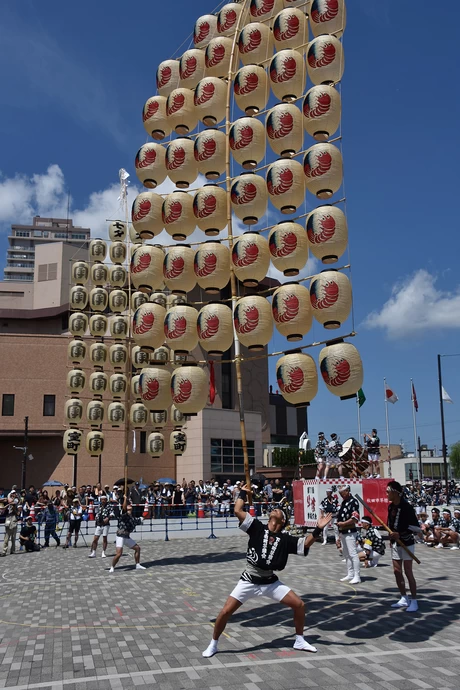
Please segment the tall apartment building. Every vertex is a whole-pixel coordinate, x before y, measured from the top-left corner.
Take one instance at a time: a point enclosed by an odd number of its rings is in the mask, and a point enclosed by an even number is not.
[[[76,249],[88,249],[90,238],[90,229],[74,226],[72,219],[46,218],[35,216],[31,225],[12,224],[11,233],[8,237],[9,245],[7,252],[7,261],[4,271],[4,281],[34,282],[35,252],[37,247],[52,243],[62,243],[72,246]],[[38,281],[53,279],[54,272],[53,264],[41,264],[45,267],[38,272]],[[51,277],[47,276],[50,269]]]

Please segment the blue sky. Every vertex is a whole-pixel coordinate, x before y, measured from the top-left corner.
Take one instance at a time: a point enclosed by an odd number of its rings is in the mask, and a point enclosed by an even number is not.
[[[364,390],[368,400],[362,409],[363,431],[376,426],[384,439],[383,376],[401,399],[390,410],[392,442],[403,440],[408,450],[413,448],[410,376],[414,378],[420,409],[417,417],[421,439],[430,446],[441,446],[436,353],[460,353],[460,282],[457,269],[459,248],[457,211],[460,99],[454,78],[459,68],[458,49],[446,27],[446,16],[428,2],[349,0],[347,29],[344,36],[345,72],[342,85],[344,165],[354,296],[354,325],[359,335],[353,341],[362,354],[365,370]],[[116,214],[118,168],[125,167],[134,179],[133,160],[137,150],[146,140],[140,114],[144,101],[155,92],[155,69],[160,61],[186,49],[195,18],[214,9],[213,0],[180,0],[170,3],[153,3],[91,2],[69,3],[6,0],[2,5],[0,119],[2,154],[0,161],[0,269],[4,263],[7,230],[12,221],[26,220],[36,213],[65,212],[67,191],[71,193],[73,218],[99,232],[105,218]],[[329,394],[320,383],[320,391],[309,411],[311,436],[321,429],[329,435],[335,429],[343,439],[356,435],[356,409],[353,401],[341,402]],[[444,385],[455,404],[445,406],[447,442],[460,440],[460,357],[443,359]],[[450,2],[448,24],[454,27],[460,20],[460,4]],[[323,340],[325,333],[317,323],[309,335],[309,340]],[[279,334],[270,345],[273,352],[287,346]],[[271,381],[276,387],[273,357],[270,361]],[[351,331],[351,318],[342,332]]]

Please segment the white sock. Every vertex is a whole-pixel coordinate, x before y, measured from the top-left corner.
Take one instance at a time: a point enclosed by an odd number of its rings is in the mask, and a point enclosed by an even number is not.
[[[137,563],[135,567],[137,568],[135,569],[145,569],[147,568],[143,566],[139,563]]]
[[[202,654],[202,656],[206,658],[211,657],[218,651],[218,641],[213,639],[212,639],[210,643],[206,649]]]
[[[317,650],[315,646],[309,644],[305,639],[303,635],[296,635],[296,639],[294,644],[293,647],[298,650],[313,652],[313,653],[317,652]]]
[[[109,571],[109,573],[113,573],[114,571],[114,567],[112,566]]]
[[[89,558],[90,557],[95,557],[96,553],[95,551],[91,551]]]
[[[101,557],[104,558],[106,557],[105,551],[102,551]]]

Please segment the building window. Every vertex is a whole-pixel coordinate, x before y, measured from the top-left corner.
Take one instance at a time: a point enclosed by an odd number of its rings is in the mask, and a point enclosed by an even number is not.
[[[44,395],[43,408],[43,416],[55,416],[55,395]]]
[[[139,451],[141,454],[145,454],[146,452],[146,433],[145,431],[141,431],[140,434],[140,447]]]
[[[28,237],[30,236],[30,232],[26,231],[16,231],[15,234],[16,237]]]
[[[71,238],[74,239],[78,240],[82,240],[86,239],[86,235],[81,233],[75,233],[71,235]]]
[[[241,440],[227,439],[211,439],[211,474],[221,473],[228,474],[244,474],[244,460],[242,442]],[[255,454],[254,441],[247,440],[249,464],[249,468],[255,468]]]
[[[2,394],[2,416],[14,416],[14,410],[15,394]]]
[[[38,282],[41,282],[55,280],[57,279],[57,263],[53,263],[49,264],[42,264],[38,265]]]

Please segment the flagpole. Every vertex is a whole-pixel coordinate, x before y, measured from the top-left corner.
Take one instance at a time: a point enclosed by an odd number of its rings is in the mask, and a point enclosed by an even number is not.
[[[417,437],[416,414],[414,397],[414,393],[413,378],[410,379],[411,385],[411,394],[412,408],[413,420],[414,442],[414,456],[417,460]],[[418,470],[419,480],[421,483],[423,479],[421,475],[421,468],[418,464]]]
[[[437,354],[438,372],[439,393],[440,403],[441,422],[442,444],[442,450],[445,479],[446,501],[449,502],[449,484],[447,466],[447,452],[445,436],[445,426],[444,417],[443,396],[442,375],[441,366],[441,356],[443,355]]]
[[[386,380],[384,377],[384,391],[385,413],[386,423],[387,445],[387,452],[388,468],[388,472],[390,479],[392,476],[391,462],[390,439],[389,423],[388,408],[388,402],[386,392]]]

